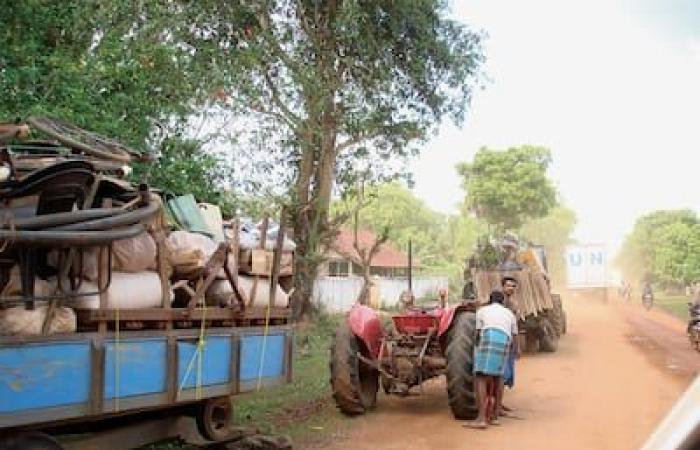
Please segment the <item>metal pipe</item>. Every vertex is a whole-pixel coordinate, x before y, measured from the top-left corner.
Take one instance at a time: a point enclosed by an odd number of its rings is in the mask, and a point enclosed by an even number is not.
[[[152,202],[144,207],[116,216],[93,220],[81,222],[63,226],[50,228],[50,230],[63,231],[88,231],[107,230],[137,223],[147,219],[151,217],[159,210],[160,206],[157,202]]]
[[[408,288],[412,296],[412,242],[409,238],[408,245]]]
[[[41,215],[25,218],[21,218],[13,219],[12,226],[14,229],[27,230],[34,230],[65,225],[112,216],[125,213],[124,211],[114,208],[97,208]],[[9,229],[9,226],[2,226],[0,229]]]
[[[17,231],[5,230],[0,230],[0,240],[5,240],[15,243],[38,246],[53,247],[84,246],[84,247],[104,245],[115,240],[125,239],[137,236],[146,230],[143,224],[135,224],[128,227],[107,230],[95,231],[83,231],[79,232],[59,230],[49,230],[33,231],[21,230]]]

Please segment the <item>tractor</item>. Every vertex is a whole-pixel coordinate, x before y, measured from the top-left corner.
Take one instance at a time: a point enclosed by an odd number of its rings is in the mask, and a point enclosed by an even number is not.
[[[464,276],[466,282],[463,297],[474,297],[482,302],[486,302],[491,291],[501,289],[501,280],[505,277],[513,278],[519,283],[514,299],[518,308],[514,311],[518,320],[518,327],[525,351],[530,352],[540,351],[553,352],[557,350],[559,338],[566,333],[567,327],[566,316],[560,295],[552,293],[547,263],[545,247],[520,241],[515,236],[511,235],[492,242],[481,242],[474,254],[468,261]]]
[[[375,406],[379,387],[387,394],[407,396],[412,387],[421,385],[424,381],[446,374],[448,401],[454,416],[459,419],[470,419],[476,417],[477,409],[472,372],[476,303],[465,302],[455,307],[449,307],[443,298],[436,306],[418,306],[408,305],[402,313],[392,316],[393,327],[385,331],[378,313],[370,307],[360,304],[354,305],[345,321],[338,327],[331,349],[330,373],[333,396],[339,409],[347,415],[360,415]]]

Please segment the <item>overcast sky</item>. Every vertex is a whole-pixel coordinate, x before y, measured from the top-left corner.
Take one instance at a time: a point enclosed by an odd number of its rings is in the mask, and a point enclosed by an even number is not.
[[[453,12],[461,20],[488,33],[486,44],[488,83],[476,96],[463,129],[445,125],[413,164],[417,194],[438,211],[453,212],[464,195],[454,167],[460,161],[469,161],[480,146],[499,148],[523,144],[545,145],[552,150],[554,162],[550,172],[566,204],[576,211],[580,221],[574,236],[585,243],[605,243],[615,249],[638,216],[658,208],[698,208],[700,193],[700,0],[595,0],[579,1],[531,0],[527,1],[453,0]]]

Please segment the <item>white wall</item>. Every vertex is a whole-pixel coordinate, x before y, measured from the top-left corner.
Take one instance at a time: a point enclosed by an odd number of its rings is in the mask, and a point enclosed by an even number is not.
[[[361,290],[363,282],[361,277],[338,278],[334,277],[321,277],[316,280],[312,297],[313,304],[322,305],[327,312],[347,312],[354,305]],[[408,289],[408,283],[406,279],[380,279],[375,280],[379,287],[380,304],[384,307],[393,307],[398,303],[401,292]],[[416,298],[428,295],[436,297],[439,287],[448,287],[448,278],[444,275],[434,277],[419,277],[413,278],[413,291]]]

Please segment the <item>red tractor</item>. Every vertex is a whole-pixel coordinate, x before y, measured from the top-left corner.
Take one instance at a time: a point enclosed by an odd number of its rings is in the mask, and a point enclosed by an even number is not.
[[[392,317],[393,325],[388,331],[384,330],[377,312],[371,308],[357,304],[351,310],[346,321],[339,326],[332,345],[330,367],[333,396],[339,409],[347,415],[359,415],[376,405],[377,394],[380,384],[385,393],[406,396],[411,388],[429,379],[445,374],[447,379],[448,400],[454,416],[459,419],[473,419],[477,413],[472,371],[475,330],[475,306],[467,302],[456,307],[445,307],[444,302],[435,307],[410,307],[403,313]]]

